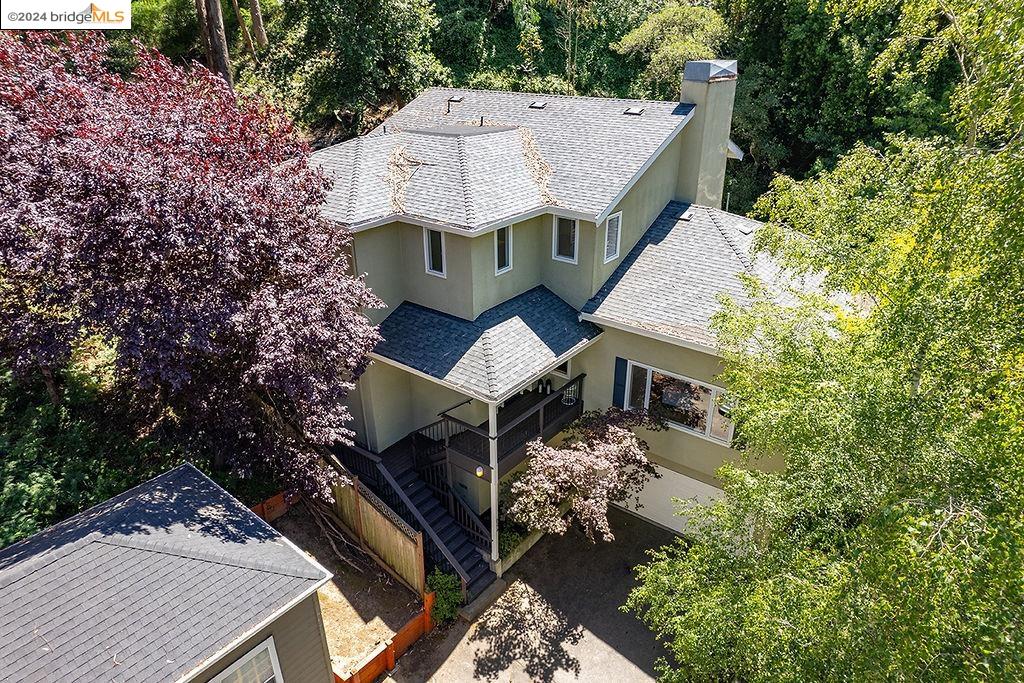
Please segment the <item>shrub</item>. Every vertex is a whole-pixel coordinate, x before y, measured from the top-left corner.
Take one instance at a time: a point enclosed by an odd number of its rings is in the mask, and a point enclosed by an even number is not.
[[[427,584],[430,590],[435,591],[435,599],[431,614],[433,621],[437,623],[443,623],[453,621],[456,617],[462,602],[461,582],[457,576],[453,574],[442,572],[436,567],[427,579]]]

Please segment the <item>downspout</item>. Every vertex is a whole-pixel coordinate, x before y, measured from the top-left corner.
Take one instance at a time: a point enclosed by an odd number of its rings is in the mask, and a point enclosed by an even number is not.
[[[489,450],[491,474],[490,481],[491,525],[491,558],[496,568],[499,560],[499,541],[498,530],[499,504],[498,487],[499,481],[497,427],[497,403],[488,403],[488,418]],[[498,579],[502,575],[497,572]]]

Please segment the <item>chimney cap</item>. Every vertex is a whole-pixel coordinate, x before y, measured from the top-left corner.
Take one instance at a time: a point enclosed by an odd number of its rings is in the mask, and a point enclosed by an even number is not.
[[[700,60],[700,61],[687,61],[684,68],[684,80],[700,82],[710,82],[722,80],[734,80],[738,77],[737,60]]]

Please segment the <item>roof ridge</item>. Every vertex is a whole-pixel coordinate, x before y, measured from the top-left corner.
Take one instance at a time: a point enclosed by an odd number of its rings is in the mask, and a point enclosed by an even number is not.
[[[456,137],[460,179],[463,193],[464,210],[467,224],[472,225],[475,221],[475,216],[476,212],[473,203],[473,198],[470,190],[468,166],[468,156],[466,152],[465,136]]]
[[[360,141],[354,147],[354,152],[351,167],[351,177],[349,185],[348,194],[346,198],[346,215],[352,215],[357,200],[360,162],[362,158],[363,140],[363,136],[358,136],[352,140]]]
[[[179,544],[167,543],[135,537],[104,537],[92,539],[92,542],[113,546],[167,555],[209,563],[279,575],[312,580],[325,578],[318,572],[314,575],[312,565],[310,572],[304,573],[279,566],[266,561],[236,558],[209,550],[187,549]]]
[[[464,88],[445,86],[433,86],[423,90],[420,94],[431,91],[464,92],[474,92],[528,97],[532,96],[538,98],[556,98],[568,100],[585,100],[605,102],[630,102],[656,104],[681,104],[675,100],[665,100],[607,97],[580,95],[571,95],[555,93],[521,91],[513,90],[505,90],[481,88]]]
[[[714,214],[714,210],[709,207],[701,207],[706,211],[712,223],[720,233],[746,270],[751,275],[756,275],[752,263],[747,255],[743,253],[726,231],[719,223]]]
[[[100,513],[109,514],[117,514],[119,506],[131,499],[143,488],[166,478],[170,479],[179,476],[186,470],[191,469],[201,473],[191,462],[187,461],[125,490],[103,501],[97,503],[67,518],[53,524],[39,531],[32,535],[0,549],[0,573],[26,561],[31,558],[16,559],[10,564],[2,564],[6,558],[16,555],[19,548],[29,545],[33,540],[37,540],[45,534],[50,535],[61,530],[73,528],[76,522],[81,522],[87,515]],[[36,558],[53,550],[35,554]]]
[[[494,361],[494,351],[491,342],[492,329],[485,329],[481,334],[480,339],[483,356],[489,394],[493,395],[497,393],[499,387],[498,386],[497,374]]]

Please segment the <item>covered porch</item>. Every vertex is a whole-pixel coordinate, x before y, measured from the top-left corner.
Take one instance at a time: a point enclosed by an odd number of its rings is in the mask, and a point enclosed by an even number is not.
[[[488,548],[491,561],[498,560],[499,481],[525,461],[527,443],[537,438],[551,440],[582,413],[582,375],[571,374],[572,358],[596,341],[602,331],[590,322],[580,321],[578,312],[544,287],[537,287],[484,312],[475,321],[463,320],[405,301],[380,324],[383,340],[371,355],[375,362],[360,381],[361,408],[368,449],[378,454],[381,462],[400,486],[415,487],[420,480],[478,546]],[[410,498],[410,503],[428,505],[430,501]]]

